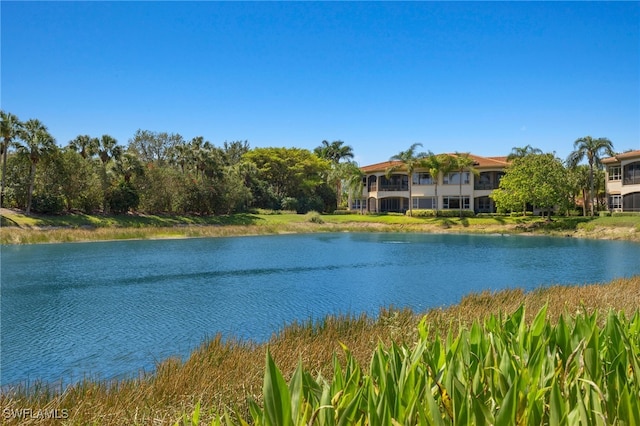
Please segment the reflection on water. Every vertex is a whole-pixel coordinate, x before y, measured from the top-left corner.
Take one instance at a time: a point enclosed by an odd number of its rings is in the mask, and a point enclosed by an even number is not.
[[[456,303],[468,292],[516,287],[529,288],[558,283],[592,283],[640,273],[640,245],[634,243],[534,237],[403,234],[327,234],[44,245],[3,247],[1,257],[1,384],[27,380],[74,381],[86,375],[107,378],[135,374],[141,369],[152,370],[156,362],[175,354],[185,356],[205,338],[217,334],[264,341],[288,322],[321,317],[330,313],[367,313],[375,315],[381,306],[406,306],[418,311]]]

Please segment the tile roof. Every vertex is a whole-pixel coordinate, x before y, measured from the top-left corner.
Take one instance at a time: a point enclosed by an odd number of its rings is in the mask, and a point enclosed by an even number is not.
[[[615,156],[602,159],[602,163],[607,164],[611,163],[615,163],[625,159],[637,157],[640,157],[640,150],[632,150],[634,151],[630,151],[622,153],[616,154]]]
[[[480,169],[485,168],[505,168],[509,163],[506,156],[488,157],[484,157],[473,154],[468,154],[476,163],[475,167]],[[386,162],[377,163],[361,167],[362,172],[383,171],[392,166],[400,166],[403,164],[399,161],[384,161]],[[448,155],[455,156],[455,153],[448,153]]]

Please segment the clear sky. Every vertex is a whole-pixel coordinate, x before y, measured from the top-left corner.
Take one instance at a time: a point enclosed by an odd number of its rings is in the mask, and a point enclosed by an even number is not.
[[[219,146],[225,141],[248,140],[251,147],[281,146],[313,149],[323,141],[341,140],[352,146],[360,166],[382,161],[418,142],[435,153],[460,151],[487,156],[507,155],[513,147],[531,145],[566,159],[575,139],[588,135],[612,139],[616,150],[640,149],[640,2],[118,2],[13,2],[1,1],[1,107],[22,119],[39,118],[62,146],[79,134],[110,134],[125,146],[137,129],[180,133],[187,140],[199,135]]]

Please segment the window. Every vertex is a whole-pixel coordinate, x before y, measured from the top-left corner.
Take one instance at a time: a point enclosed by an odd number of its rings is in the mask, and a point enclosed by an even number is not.
[[[494,208],[492,204],[492,200],[487,196],[482,196],[484,197],[479,197],[475,198],[474,206],[477,212],[486,213],[490,213],[494,212]]]
[[[395,197],[393,198],[384,198],[380,199],[380,212],[404,212],[406,209],[404,205],[403,199]],[[407,200],[409,199],[404,199]]]
[[[412,183],[416,185],[429,185],[434,184],[433,180],[429,172],[420,172],[418,173],[414,173],[413,175],[413,179]]]
[[[621,174],[622,176],[621,170],[621,166],[610,166],[608,170],[608,180],[612,181],[621,180]]]
[[[609,208],[612,210],[621,210],[622,208],[622,199],[621,195],[610,195],[609,200]]]
[[[443,209],[460,209],[460,196],[444,196],[443,199]],[[462,209],[469,209],[470,205],[469,200],[469,196],[462,196]]]
[[[394,174],[389,177],[383,176],[380,177],[379,191],[408,191],[408,176],[404,175]]]
[[[435,198],[436,197],[413,197],[412,199],[413,205],[412,203],[412,208],[417,209],[435,209],[437,208],[437,204]]]
[[[640,184],[640,161],[624,165],[623,176],[623,185]]]
[[[640,192],[633,193],[627,194],[623,196],[623,211],[640,211]]]
[[[351,210],[357,210],[364,209],[365,207],[365,200],[357,199],[353,199],[351,202]]]
[[[453,173],[449,173],[444,176],[444,184],[460,184],[460,176],[461,174],[458,172],[451,172]],[[470,180],[470,173],[468,172],[463,172],[462,174],[462,184],[469,184]]]

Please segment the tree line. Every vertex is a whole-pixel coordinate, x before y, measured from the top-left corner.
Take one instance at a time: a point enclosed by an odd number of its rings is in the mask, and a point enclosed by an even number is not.
[[[12,113],[1,111],[1,133],[2,177],[1,206],[48,214],[72,211],[90,213],[121,214],[132,210],[145,213],[180,214],[229,214],[257,208],[295,210],[302,213],[312,210],[327,212],[337,209],[341,182],[345,179],[347,170],[358,169],[354,164],[349,167],[338,164],[354,158],[352,148],[340,141],[324,142],[313,151],[296,148],[250,148],[248,141],[224,142],[223,146],[216,146],[200,135],[186,140],[181,134],[138,129],[125,146],[107,134],[101,136],[81,135],[60,147],[45,125],[35,118],[22,122]]]
[[[59,146],[44,124],[36,119],[21,121],[11,113],[0,110],[0,152],[2,160],[1,206],[48,214],[71,212],[118,214],[134,211],[152,214],[229,214],[257,209],[333,212],[336,208],[346,208],[347,196],[360,197],[364,174],[353,160],[353,149],[342,141],[324,141],[312,151],[298,148],[250,148],[248,141],[225,142],[220,148],[199,135],[188,140],[179,134],[138,129],[124,146],[108,134],[100,136],[79,135],[64,146]],[[600,159],[615,154],[610,139],[586,137],[574,141],[574,150],[565,161],[530,146],[513,148],[508,158],[509,164],[497,190],[491,194],[499,211],[525,211],[530,206],[546,209],[559,208],[565,211],[576,208],[577,200],[581,198],[585,216],[607,206],[604,191],[604,174]],[[388,176],[400,168],[411,175],[416,168],[426,169],[433,176],[454,171],[478,173],[469,154],[459,153],[453,155],[416,152],[420,144],[413,144],[409,149],[391,157],[401,165],[387,169]],[[462,179],[459,192],[462,199]],[[578,164],[586,159],[587,165]]]

